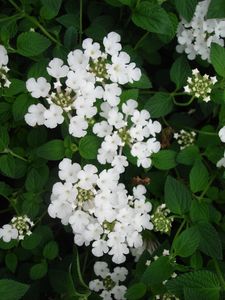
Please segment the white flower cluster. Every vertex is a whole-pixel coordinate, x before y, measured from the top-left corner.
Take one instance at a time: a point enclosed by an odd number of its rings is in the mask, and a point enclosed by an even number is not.
[[[180,149],[183,150],[185,148],[190,146],[194,144],[195,140],[196,133],[193,131],[191,131],[189,132],[183,129],[176,133],[174,133],[174,138],[178,141],[176,142],[180,145]]]
[[[127,289],[124,285],[120,285],[120,281],[121,282],[125,281],[128,271],[125,267],[115,267],[112,273],[110,271],[106,262],[102,262],[98,261],[94,264],[94,271],[95,275],[100,277],[102,279],[96,279],[92,281],[89,282],[89,287],[92,291],[99,292],[101,291],[100,297],[105,300],[111,300],[115,299],[117,300],[121,300],[125,299],[125,293]]]
[[[11,83],[8,79],[7,76],[7,72],[8,74],[9,68],[7,67],[8,61],[8,56],[6,48],[2,45],[0,45],[0,88],[3,87],[9,87]]]
[[[29,236],[32,233],[30,229],[34,226],[34,224],[30,219],[30,218],[25,215],[23,216],[17,216],[13,217],[10,223],[11,224],[6,224],[1,228],[0,229],[0,238],[2,238],[4,242],[9,242],[12,240],[23,240],[25,236]]]
[[[120,101],[119,97],[122,91],[119,85],[130,83],[140,80],[141,74],[140,69],[136,67],[135,63],[130,63],[130,56],[126,53],[121,51],[122,47],[120,43],[120,35],[114,32],[110,32],[103,40],[104,50],[102,51],[99,43],[94,42],[89,38],[84,40],[82,46],[83,50],[76,49],[68,54],[67,61],[68,65],[65,65],[61,59],[57,58],[52,59],[47,68],[48,74],[54,78],[53,89],[51,89],[51,85],[43,76],[37,79],[33,78],[28,79],[26,83],[27,89],[34,98],[42,98],[46,99],[49,105],[48,109],[40,103],[36,105],[32,105],[28,108],[28,112],[25,116],[25,121],[31,126],[40,125],[44,125],[49,128],[54,128],[59,124],[63,123],[65,117],[70,118],[69,129],[69,133],[76,137],[81,137],[86,135],[89,122],[87,122],[97,114],[97,108],[95,105],[97,98],[107,102],[112,106],[116,106]]]
[[[195,97],[198,98],[202,99],[204,102],[208,102],[212,99],[210,99],[210,94],[212,90],[213,85],[217,82],[217,80],[216,76],[212,77],[208,77],[210,76],[206,74],[203,76],[201,75],[198,69],[194,69],[193,71],[192,69],[192,77],[188,77],[187,81],[187,85],[184,87],[184,91],[189,94],[190,94]]]
[[[129,195],[123,183],[119,183],[119,175],[114,168],[112,169],[104,170],[97,175],[98,169],[93,165],[88,164],[82,169],[78,163],[72,163],[71,159],[64,158],[59,165],[59,178],[64,182],[58,182],[54,184],[51,197],[51,202],[48,208],[49,215],[53,218],[59,218],[64,225],[70,224],[74,234],[74,243],[80,246],[92,244],[92,252],[95,256],[100,257],[107,253],[112,256],[112,261],[119,264],[124,262],[126,259],[125,255],[129,253],[129,248],[137,248],[142,246],[143,242],[141,232],[145,229],[153,230],[149,213],[152,207],[149,202],[145,202],[146,198],[145,196],[146,190],[144,186],[140,185],[133,188],[133,196]]]
[[[181,20],[178,27],[177,36],[179,45],[176,48],[177,52],[181,53],[184,52],[187,54],[188,59],[194,60],[198,54],[204,60],[210,61],[210,49],[212,43],[216,43],[224,47],[225,29],[225,19],[206,19],[207,14],[210,0],[205,0],[198,3],[192,20],[188,22],[184,19]]]
[[[124,172],[124,169],[128,164],[126,157],[122,155],[122,149],[126,144],[131,150],[131,154],[137,158],[137,165],[148,169],[151,165],[151,161],[150,156],[160,150],[160,144],[156,139],[156,134],[161,131],[161,124],[157,121],[153,122],[150,118],[150,113],[146,110],[137,110],[138,103],[134,100],[131,99],[122,104],[122,111],[117,107],[112,107],[107,103],[102,103],[100,116],[101,115],[104,120],[95,124],[93,127],[93,132],[99,137],[104,138],[104,139],[98,152],[97,160],[102,164],[109,163],[121,173]]]

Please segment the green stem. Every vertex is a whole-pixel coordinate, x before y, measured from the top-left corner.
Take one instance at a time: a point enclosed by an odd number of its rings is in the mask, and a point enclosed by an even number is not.
[[[174,97],[175,96],[172,96],[174,104],[178,106],[187,106],[191,104],[195,98],[193,95],[190,100],[187,102],[181,103],[176,101]]]
[[[215,265],[215,269],[217,273],[219,279],[222,287],[224,291],[225,289],[225,281],[223,275],[221,271],[218,263],[216,259],[213,259],[214,265]]]
[[[60,46],[62,44],[50,34],[39,22],[36,18],[25,13],[13,0],[9,0],[9,1],[12,5],[17,10],[21,13],[22,13],[23,16],[29,20],[41,30],[43,34],[45,34],[49,39],[55,43]]]
[[[144,39],[148,36],[149,32],[147,32],[139,39],[134,47],[134,50],[136,50],[140,45]]]
[[[213,132],[203,131],[195,129],[193,130],[193,128],[187,127],[183,128],[186,129],[191,130],[201,134],[212,136],[218,136],[218,133]]]
[[[185,218],[180,225],[174,237],[173,241],[177,238],[184,226],[186,222]]]
[[[201,201],[207,192],[211,185],[215,179],[217,175],[217,171],[211,178],[207,185],[199,197],[198,196],[199,201]]]
[[[9,154],[13,156],[14,157],[18,158],[19,159],[27,162],[29,160],[17,154],[11,150],[10,149],[6,149],[2,152],[0,152],[0,154]]]
[[[80,16],[79,21],[79,43],[80,45],[82,41],[83,27],[83,2],[84,1],[80,0],[80,7],[79,18]]]

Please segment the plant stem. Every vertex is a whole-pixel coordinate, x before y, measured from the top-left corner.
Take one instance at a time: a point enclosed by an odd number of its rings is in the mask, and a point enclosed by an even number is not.
[[[29,160],[17,154],[11,150],[10,149],[6,149],[2,152],[0,152],[0,154],[9,154],[13,156],[14,157],[18,158],[19,159],[27,162]]]
[[[148,36],[149,32],[147,32],[139,39],[134,47],[134,50],[136,50],[140,45],[143,40]]]
[[[191,104],[195,98],[193,95],[190,100],[187,102],[181,103],[176,101],[174,97],[175,96],[172,96],[174,104],[178,106],[187,106]]]
[[[221,283],[221,285],[223,289],[224,291],[225,289],[225,281],[221,271],[218,263],[216,259],[214,258],[213,260],[217,274]]]
[[[200,202],[202,200],[204,196],[207,192],[209,188],[215,179],[217,175],[217,171],[211,178],[206,187],[198,198]]]
[[[55,43],[60,46],[62,44],[50,34],[40,23],[36,18],[25,13],[26,12],[22,10],[13,0],[9,0],[9,1],[14,8],[20,12],[23,16],[29,20],[41,30],[43,34],[45,34],[49,39]]]
[[[80,0],[80,7],[79,18],[80,16],[79,20],[80,18],[79,22],[80,20],[79,27],[79,43],[80,45],[82,41],[83,27],[83,2],[84,1]]]

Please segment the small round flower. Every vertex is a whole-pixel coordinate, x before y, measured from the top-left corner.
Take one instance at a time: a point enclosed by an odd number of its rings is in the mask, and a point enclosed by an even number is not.
[[[13,226],[10,224],[6,224],[5,226],[4,224],[2,228],[0,228],[0,238],[2,238],[4,242],[9,242],[14,239],[17,239],[19,234],[17,229]]]
[[[62,124],[64,121],[63,113],[63,109],[59,106],[54,104],[52,104],[49,109],[46,109],[44,113],[44,119],[45,117],[44,125],[49,128],[53,128],[57,127],[58,124]]]
[[[26,81],[26,86],[27,90],[31,93],[32,97],[37,98],[43,97],[47,97],[51,88],[50,84],[47,81],[44,77],[40,77],[36,80],[35,78],[31,78]]]
[[[161,204],[163,205],[158,206],[156,210],[152,216],[151,215],[151,220],[154,226],[154,230],[163,233],[169,234],[172,226],[173,218],[174,217],[168,216],[170,212],[169,209],[166,208],[165,204]]]
[[[69,67],[65,65],[63,65],[63,61],[62,60],[58,58],[55,58],[50,61],[48,66],[47,69],[48,74],[57,79],[64,77],[66,77],[69,71]]]
[[[30,126],[34,127],[36,125],[43,125],[45,121],[44,112],[45,114],[46,108],[40,103],[36,105],[34,104],[28,107],[28,113],[24,116],[26,123]]]

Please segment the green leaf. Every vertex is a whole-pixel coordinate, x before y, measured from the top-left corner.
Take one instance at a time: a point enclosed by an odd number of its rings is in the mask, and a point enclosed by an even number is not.
[[[42,263],[35,264],[30,270],[30,278],[33,280],[38,280],[44,277],[46,274],[48,270],[48,266],[46,262],[42,262]]]
[[[196,159],[200,159],[201,157],[198,146],[192,145],[188,147],[186,147],[180,151],[177,155],[176,159],[178,163],[186,165],[193,165]]]
[[[192,227],[185,230],[175,239],[173,243],[173,247],[175,251],[175,255],[181,256],[182,257],[186,257],[190,256],[195,252],[199,245],[199,241],[200,241],[198,232],[195,227]]]
[[[192,203],[190,211],[190,215],[191,219],[194,223],[196,222],[207,221],[205,222],[209,221],[210,216],[209,211],[209,205],[207,203],[196,201],[198,200],[193,200]]]
[[[132,20],[135,25],[141,28],[150,32],[167,35],[169,36],[173,34],[174,31],[172,23],[167,13],[160,5],[148,2],[149,1],[142,1],[138,5],[133,12],[132,16]]]
[[[181,88],[186,84],[188,76],[192,75],[191,74],[191,69],[188,62],[186,58],[186,56],[180,56],[180,57],[176,59],[176,60],[173,64],[170,70],[170,76],[171,80],[175,83],[177,88],[179,89]]]
[[[23,161],[19,159],[15,158],[9,154],[7,155],[2,155],[0,158],[0,171],[5,175],[8,177],[13,178],[20,178],[24,176],[26,172],[27,166],[26,162]]]
[[[210,56],[211,62],[214,68],[218,75],[225,77],[225,64],[223,63],[225,60],[225,48],[217,44],[213,43],[212,42]]]
[[[173,267],[170,263],[169,258],[168,256],[161,256],[156,260],[152,262],[151,263],[147,268],[143,274],[140,281],[147,285],[153,287],[151,286],[156,285],[162,283],[163,281],[168,279],[171,275],[173,271]]]
[[[43,250],[43,256],[48,259],[51,260],[55,259],[58,255],[59,249],[58,250],[58,245],[55,241],[51,241],[46,245],[45,246]]]
[[[20,34],[17,39],[17,50],[19,54],[24,56],[29,57],[36,56],[44,52],[51,44],[51,42],[44,36],[39,33],[29,31],[31,32],[25,32]]]
[[[190,262],[190,266],[196,270],[202,269],[203,263],[203,259],[201,253],[198,251],[196,251],[191,257]]]
[[[144,108],[150,112],[151,116],[151,117],[156,118],[164,116],[168,114],[172,111],[173,107],[173,103],[172,98],[169,93],[159,92],[155,94],[154,95],[154,96],[149,99],[145,105],[145,107]]]
[[[4,197],[8,197],[12,192],[12,188],[4,182],[0,182],[0,195],[2,195]]]
[[[125,295],[126,299],[131,300],[141,299],[145,294],[147,290],[147,288],[145,284],[141,282],[139,283],[134,284],[128,288],[126,293]]]
[[[36,248],[37,248],[41,241],[41,235],[35,232],[34,232],[29,236],[27,236],[23,239],[25,240],[22,240],[21,244],[24,249],[28,250],[32,250]]]
[[[167,207],[174,213],[181,215],[184,214],[189,211],[192,201],[192,196],[189,190],[182,183],[170,176],[168,176],[166,180],[165,187],[165,196],[164,196]]]
[[[141,77],[139,81],[135,81],[132,83],[127,84],[131,87],[141,89],[145,89],[152,88],[152,84],[149,78],[146,74],[142,72],[142,73]]]
[[[39,147],[38,147],[36,152],[38,156],[48,160],[60,160],[64,158],[65,150],[64,146],[64,142],[61,140],[56,140],[58,139],[50,141]]]
[[[139,95],[139,90],[137,89],[127,89],[129,90],[124,90],[120,96],[120,104],[124,103],[125,102],[130,99],[137,100]]]
[[[225,4],[224,0],[211,0],[209,5],[207,15],[207,19],[216,18],[225,18]]]
[[[0,152],[4,151],[8,146],[9,142],[9,135],[7,130],[6,127],[0,126]]]
[[[5,90],[6,97],[7,96],[9,97],[17,95],[23,92],[26,92],[25,82],[21,80],[15,79],[10,79],[11,83],[9,88]]]
[[[195,271],[197,272],[192,272],[184,274],[179,276],[174,279],[170,280],[166,283],[166,286],[170,292],[182,298],[185,294],[186,299],[196,300],[200,299],[211,300],[219,300],[219,296],[221,288],[220,283],[217,277],[214,273],[207,271]],[[192,297],[190,298],[186,297],[188,289],[193,289],[197,294],[191,293]],[[198,296],[201,295],[201,298]]]
[[[74,28],[79,28],[79,15],[74,14],[70,13],[68,14],[66,14],[61,16],[56,19],[57,21],[58,22],[64,26],[64,27],[68,28],[72,26],[76,27]]]
[[[136,0],[119,0],[119,2],[130,7],[134,6],[136,2]]]
[[[115,19],[110,15],[102,15],[97,17],[96,17],[89,27],[85,30],[85,34],[89,37],[93,38],[96,41],[102,41],[102,40],[114,27]]]
[[[29,106],[35,103],[34,99],[29,95],[27,94],[23,94],[19,96],[18,96],[14,102],[13,103],[12,109],[14,120],[17,121],[24,120],[24,115],[27,113]]]
[[[197,3],[198,5],[198,0],[175,0],[175,4],[176,8],[180,15],[186,19],[186,21],[190,22],[194,14]]]
[[[96,159],[99,147],[100,147],[101,141],[100,139],[93,135],[86,135],[86,136],[80,139],[79,146],[79,151],[81,156],[86,159]]]
[[[39,192],[43,187],[47,181],[48,179],[49,174],[49,170],[47,166],[43,166],[37,169],[33,168],[28,172],[25,184],[27,191]]]
[[[78,299],[80,299],[79,297],[85,298],[89,298],[88,297],[91,293],[88,286],[86,284],[83,279],[80,266],[79,256],[76,245],[75,247],[74,245],[74,253],[72,262],[70,265],[69,269],[70,287],[71,292],[72,290],[72,295],[78,297]]]
[[[223,255],[222,254],[222,248],[221,241],[217,232],[213,226],[209,223],[205,222],[201,222],[196,225],[196,227],[200,235],[200,243],[199,248],[202,252],[211,257],[219,259],[222,259]]]
[[[168,170],[173,168],[177,165],[176,160],[176,152],[172,150],[162,150],[152,155],[152,162],[154,166],[158,169],[163,170]]]
[[[5,263],[8,269],[13,273],[14,273],[17,267],[18,261],[17,256],[13,253],[8,253],[5,257]]]
[[[29,285],[18,282],[13,280],[5,279],[1,279],[0,282],[0,294],[2,299],[7,300],[18,300],[22,298],[25,294],[29,288]]]
[[[48,20],[52,19],[58,15],[62,2],[62,0],[41,0],[43,6],[40,11],[40,15],[44,18]]]
[[[189,176],[190,180],[190,187],[193,193],[199,192],[204,190],[207,185],[209,178],[209,174],[206,167],[205,166],[200,160],[196,160],[192,168]]]

